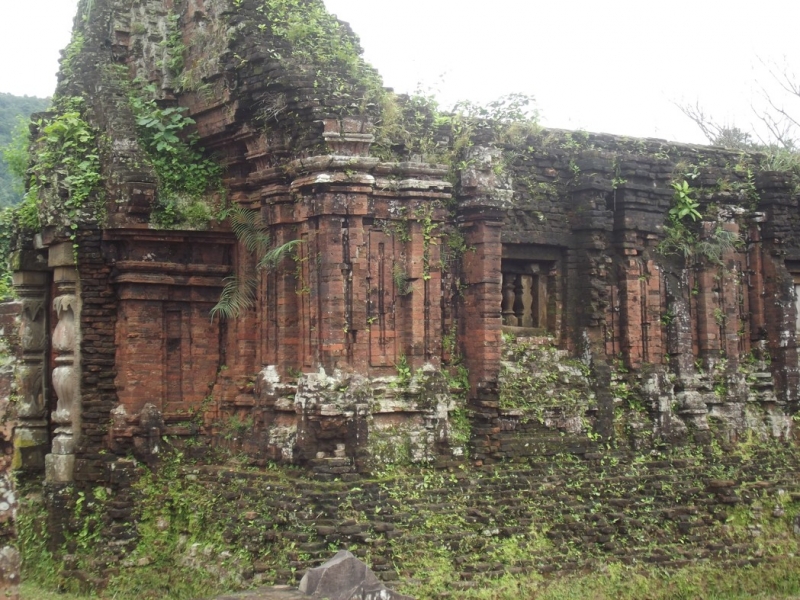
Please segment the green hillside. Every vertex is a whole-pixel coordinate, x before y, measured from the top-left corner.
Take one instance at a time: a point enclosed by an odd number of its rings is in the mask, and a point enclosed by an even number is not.
[[[5,147],[12,139],[15,129],[23,127],[30,114],[45,110],[50,103],[50,99],[46,99],[24,96],[16,96],[0,92],[0,148]],[[0,152],[0,209],[17,203],[21,200],[20,189],[21,183],[15,180]]]

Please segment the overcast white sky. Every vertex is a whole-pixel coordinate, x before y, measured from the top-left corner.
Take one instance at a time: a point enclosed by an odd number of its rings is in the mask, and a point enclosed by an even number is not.
[[[412,91],[419,85],[436,91],[445,106],[464,98],[485,102],[507,93],[520,92],[535,95],[545,125],[692,141],[704,141],[695,127],[673,106],[672,101],[699,101],[719,119],[746,127],[754,120],[750,109],[756,77],[764,78],[756,57],[781,61],[784,56],[800,70],[800,1],[796,0],[674,0],[657,2],[642,0],[499,0],[325,0],[330,10],[352,25],[361,38],[368,59],[380,70],[386,83],[399,91]],[[68,43],[77,0],[0,0],[0,92],[43,96],[52,94],[59,50]]]

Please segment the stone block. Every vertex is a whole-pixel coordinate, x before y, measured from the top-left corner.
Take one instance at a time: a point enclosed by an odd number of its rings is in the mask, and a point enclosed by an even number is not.
[[[51,246],[48,251],[48,267],[56,267],[75,266],[75,250],[71,242],[65,242]]]
[[[413,600],[411,597],[399,594],[386,588],[368,566],[348,551],[341,551],[320,567],[310,569],[300,582],[299,590],[313,598],[333,600]]]
[[[74,477],[75,455],[66,455],[48,454],[45,458],[45,474],[47,483],[69,483],[73,481]]]

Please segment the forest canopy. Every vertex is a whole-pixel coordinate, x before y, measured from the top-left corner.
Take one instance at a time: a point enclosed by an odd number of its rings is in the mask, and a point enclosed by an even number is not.
[[[25,96],[16,96],[5,93],[0,93],[0,149],[9,146],[14,138],[15,132],[26,131],[29,117],[33,113],[46,110],[50,103],[50,99]],[[22,196],[22,183],[16,180],[6,161],[4,153],[0,153],[0,209],[20,203]],[[14,153],[13,146],[9,150]]]

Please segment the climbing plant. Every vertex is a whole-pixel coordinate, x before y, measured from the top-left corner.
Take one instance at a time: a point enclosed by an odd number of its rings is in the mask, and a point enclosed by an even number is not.
[[[167,50],[168,57],[164,62],[164,66],[170,75],[177,78],[182,74],[185,64],[185,60],[184,56],[186,48],[183,42],[181,30],[179,24],[179,16],[174,13],[170,13],[167,18],[167,35],[161,45]]]
[[[12,247],[12,242],[14,231],[15,210],[11,208],[0,210],[0,301],[8,299],[14,296],[12,284],[11,273],[8,262]]]
[[[416,212],[416,216],[420,223],[423,239],[423,280],[427,281],[431,278],[430,271],[431,266],[430,261],[431,246],[438,244],[435,231],[440,225],[433,221],[433,214],[434,208],[430,205],[422,205]]]

